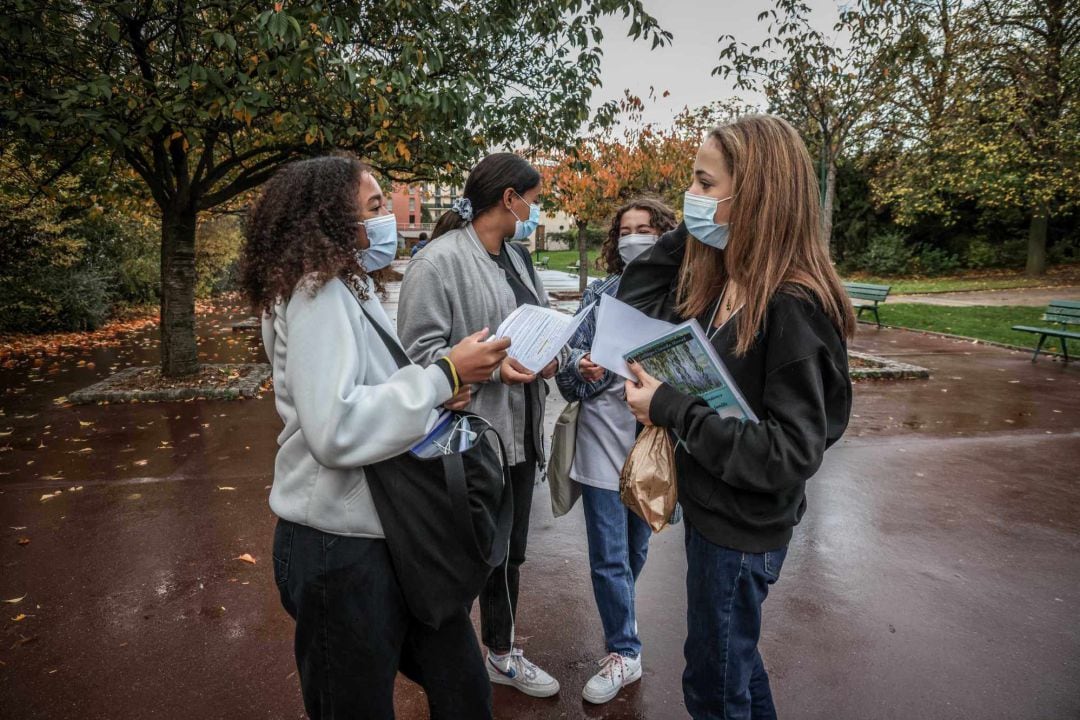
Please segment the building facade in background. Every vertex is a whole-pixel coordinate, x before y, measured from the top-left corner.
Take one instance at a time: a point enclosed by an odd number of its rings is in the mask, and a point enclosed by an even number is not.
[[[399,184],[392,187],[389,207],[395,215],[399,235],[404,239],[405,248],[411,248],[419,239],[422,232],[430,239],[438,219],[451,208],[452,203],[461,195],[461,188],[432,183],[409,185]],[[572,218],[565,213],[543,211],[538,230],[528,241],[530,249],[536,249],[538,239],[541,249],[566,249],[561,243],[559,247],[551,247],[544,242],[547,234],[573,232],[576,226]]]

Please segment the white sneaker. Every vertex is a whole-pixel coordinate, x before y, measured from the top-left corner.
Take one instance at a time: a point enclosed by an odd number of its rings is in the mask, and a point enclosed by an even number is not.
[[[511,686],[532,697],[550,697],[559,692],[560,686],[557,680],[524,657],[523,650],[514,648],[509,655],[498,661],[489,650],[486,666],[491,683]]]
[[[583,700],[593,704],[603,704],[613,699],[622,688],[640,679],[642,675],[642,667],[640,655],[636,658],[627,657],[617,653],[611,653],[599,662],[601,669],[588,682],[582,692]]]

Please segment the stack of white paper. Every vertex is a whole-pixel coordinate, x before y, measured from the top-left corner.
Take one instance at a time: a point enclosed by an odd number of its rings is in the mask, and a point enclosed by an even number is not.
[[[610,296],[604,295],[601,299],[597,312],[596,331],[591,350],[591,360],[599,366],[612,371],[629,380],[635,380],[624,359],[624,355],[669,332],[677,326],[671,323],[652,318],[630,306]]]
[[[512,343],[507,354],[533,373],[539,372],[553,360],[564,345],[568,342],[582,322],[593,309],[595,304],[590,304],[573,317],[551,309],[532,305],[521,305],[507,317],[496,331],[494,338],[510,337]]]

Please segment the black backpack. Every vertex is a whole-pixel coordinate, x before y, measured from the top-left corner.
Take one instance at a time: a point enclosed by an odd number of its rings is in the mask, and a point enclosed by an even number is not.
[[[455,413],[469,419],[471,430],[478,434],[469,449],[429,459],[418,458],[410,452],[364,467],[366,476],[383,529],[393,565],[407,605],[416,619],[434,629],[469,605],[477,597],[492,570],[505,562],[513,519],[513,497],[502,439],[486,420],[472,413]],[[400,368],[412,364],[396,340],[360,304],[362,309]]]

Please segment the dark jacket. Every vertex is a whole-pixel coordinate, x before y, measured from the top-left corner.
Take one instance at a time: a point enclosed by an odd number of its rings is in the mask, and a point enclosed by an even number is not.
[[[568,361],[555,377],[558,389],[566,401],[585,400],[595,397],[621,378],[611,371],[606,369],[601,378],[593,383],[588,381],[580,375],[579,362],[590,351],[595,334],[598,303],[604,295],[616,296],[620,279],[620,275],[611,275],[606,278],[594,280],[584,291],[577,312],[594,303],[597,305],[582,322],[567,344],[570,350]]]
[[[764,324],[747,354],[735,356],[735,322],[726,323],[712,338],[713,345],[761,422],[757,424],[719,416],[703,401],[664,384],[655,395],[650,411],[652,423],[672,430],[680,441],[676,453],[679,499],[690,522],[712,543],[744,552],[762,552],[785,547],[806,508],[805,483],[819,468],[825,450],[842,436],[850,416],[852,395],[845,341],[812,295],[797,288],[782,288],[769,302]],[[689,236],[682,224],[625,269],[617,297],[652,316],[674,322],[685,321],[675,310],[677,277]],[[708,331],[708,316],[698,319]]]

